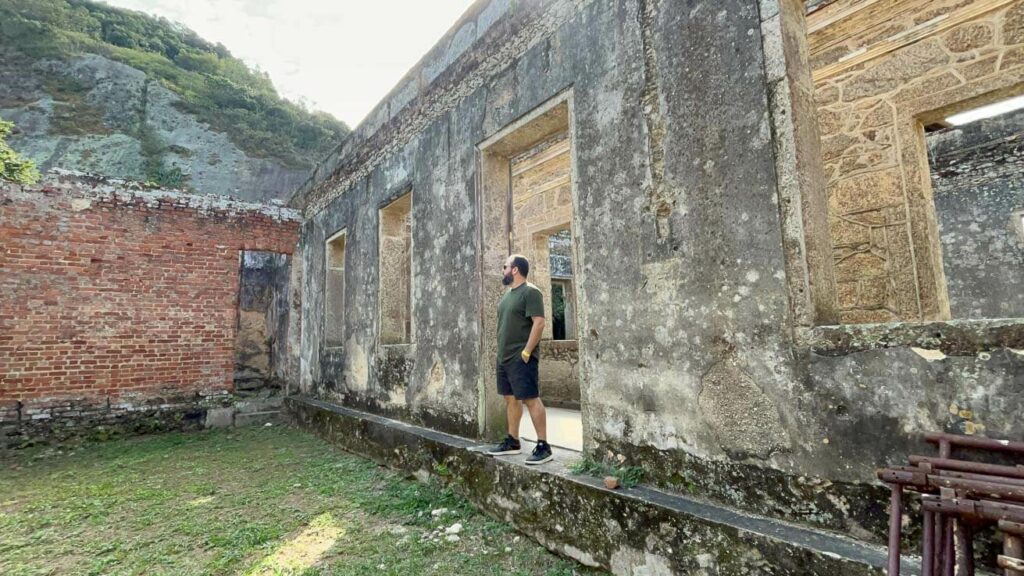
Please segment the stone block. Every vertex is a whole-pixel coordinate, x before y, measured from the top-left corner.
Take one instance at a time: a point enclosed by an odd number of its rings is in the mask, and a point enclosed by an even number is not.
[[[858,74],[848,81],[843,89],[843,100],[848,102],[889,92],[909,81],[920,77],[929,71],[949,61],[949,56],[935,38],[918,43],[898,52],[886,61]]]
[[[962,53],[977,49],[986,46],[992,42],[994,35],[992,28],[988,24],[972,22],[957,27],[949,31],[943,38],[944,43],[949,50],[955,53]]]
[[[932,77],[920,82],[902,89],[892,97],[892,101],[896,103],[901,103],[921,97],[931,95],[960,85],[964,82],[952,72],[945,72],[940,75]]]
[[[836,278],[837,282],[853,282],[870,278],[882,278],[886,273],[885,260],[875,254],[868,252],[856,253],[844,259],[836,265]]]
[[[879,102],[865,114],[859,128],[864,129],[874,128],[891,125],[894,121],[894,113],[891,105],[886,102]]]
[[[253,413],[279,410],[283,402],[283,397],[279,396],[272,396],[274,397],[251,399],[237,402],[233,408],[239,413]]]
[[[1024,43],[1024,3],[1018,2],[1005,13],[1003,24],[1002,33],[1003,42],[1008,45]]]
[[[999,59],[998,55],[993,55],[976,61],[969,62],[960,66],[959,69],[964,78],[969,81],[987,76],[995,72],[997,68]]]
[[[839,307],[844,309],[851,308],[857,304],[857,296],[859,283],[856,281],[849,281],[847,282],[841,282],[837,283],[837,295]]]
[[[825,85],[816,87],[814,94],[814,100],[816,105],[821,106],[825,106],[839,101],[840,95],[839,89],[833,85]]]
[[[204,427],[209,428],[227,428],[233,425],[235,410],[232,406],[225,408],[212,408],[207,410],[204,423]]]
[[[1007,70],[1018,66],[1024,62],[1024,47],[1016,47],[1005,51],[999,66],[1000,66],[1000,70]]]
[[[903,203],[902,182],[902,176],[898,168],[883,170],[850,176],[830,186],[829,196],[830,204],[830,214],[839,215],[863,211],[867,209],[899,204]]]
[[[837,111],[832,111],[825,109],[818,111],[818,123],[822,136],[827,136],[838,133],[842,128],[847,115],[845,113]]]

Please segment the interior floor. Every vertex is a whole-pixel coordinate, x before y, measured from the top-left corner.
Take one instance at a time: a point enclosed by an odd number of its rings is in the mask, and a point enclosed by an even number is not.
[[[547,417],[548,441],[552,446],[582,452],[583,447],[582,420],[581,411],[561,408],[546,407]],[[536,441],[537,437],[534,427],[527,411],[524,409],[523,417],[520,426],[520,435],[523,440]]]

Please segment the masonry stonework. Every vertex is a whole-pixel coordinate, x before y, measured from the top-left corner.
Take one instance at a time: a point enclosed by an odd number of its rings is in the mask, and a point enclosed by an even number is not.
[[[918,193],[885,169],[914,170],[928,182],[923,137],[913,167],[894,147],[900,129],[920,135],[917,113],[949,106],[955,94],[916,80],[915,74],[948,71],[958,78],[956,100],[1014,85],[1012,29],[1019,1],[961,18],[988,24],[909,44],[907,50],[862,61],[824,57],[824,37],[850,6],[842,0],[813,3],[809,53],[803,2],[738,0],[697,2],[570,0],[544,2],[478,1],[291,199],[305,217],[300,239],[304,275],[300,391],[307,396],[463,436],[492,438],[504,433],[503,404],[494,389],[494,307],[502,293],[500,265],[512,250],[537,251],[536,235],[571,227],[577,333],[575,375],[579,379],[585,453],[599,459],[611,454],[645,470],[649,482],[753,512],[877,541],[886,530],[885,489],[874,480],[874,468],[921,449],[921,433],[933,430],[1020,437],[1024,332],[1016,320],[836,325],[874,320],[945,317],[940,274],[930,272],[939,253],[934,221],[916,216]],[[412,188],[412,345],[386,345],[378,307],[382,263],[379,208]],[[346,232],[344,316],[341,347],[325,345],[325,240]],[[995,53],[1000,63],[972,85],[962,69]],[[955,13],[971,2],[932,2],[928,14]],[[886,16],[865,8],[861,27],[883,26]],[[921,23],[911,10],[886,22],[893,28]],[[839,43],[863,41],[834,32]],[[659,547],[651,530],[648,549]]]
[[[790,574],[805,535],[831,529],[841,549],[852,538],[878,542],[886,529],[886,493],[873,471],[923,449],[922,433],[935,430],[1012,439],[1024,435],[1024,337],[1019,288],[1024,219],[1017,239],[1019,131],[1011,118],[960,129],[936,128],[950,113],[1024,92],[1024,0],[900,0],[891,2],[767,0],[479,0],[293,195],[290,210],[57,173],[38,186],[0,187],[0,423],[7,446],[88,425],[166,428],[224,421],[237,371],[283,380],[297,421],[414,472],[448,463],[482,500],[507,517],[535,498],[494,481],[499,472],[572,501],[578,526],[561,526],[542,513],[518,517],[521,527],[563,554],[625,574],[674,569],[710,574]],[[505,434],[504,400],[495,393],[495,310],[503,291],[501,265],[510,252],[527,252],[551,310],[553,236],[568,242],[573,338],[561,342],[546,331],[540,354],[549,367],[544,386],[562,403],[581,408],[584,454],[643,469],[650,503],[669,490],[675,515],[654,526],[636,518],[663,518],[663,507],[598,494],[589,481],[531,475],[508,462],[485,464],[469,447]],[[783,550],[771,543],[778,520],[803,525]],[[819,574],[849,559],[813,551]],[[763,526],[743,556],[730,555],[748,536],[741,524]],[[239,255],[272,252],[264,275]],[[628,532],[628,538],[590,537],[601,527]]]
[[[289,255],[294,249],[299,224],[289,209],[147,188],[136,184],[61,173],[49,175],[41,184],[29,186],[3,184],[0,188],[0,419],[3,446],[22,445],[50,437],[64,438],[97,426],[125,425],[134,430],[202,425],[207,408],[221,405],[233,389],[241,250],[262,250]]]
[[[855,11],[850,17],[836,17],[855,3],[851,0],[839,0],[809,15],[809,41],[825,170],[828,179],[829,211],[836,272],[836,297],[843,322],[855,323],[900,320],[943,320],[951,317],[937,218],[935,214],[923,126],[958,111],[1021,93],[1024,80],[1024,2],[1007,0],[898,0]],[[984,254],[960,254],[960,258],[983,259]]]

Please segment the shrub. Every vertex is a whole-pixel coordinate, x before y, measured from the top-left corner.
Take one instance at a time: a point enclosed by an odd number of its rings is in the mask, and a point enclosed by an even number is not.
[[[39,180],[40,175],[33,161],[23,158],[7,144],[6,139],[13,129],[14,124],[0,119],[0,179],[22,184],[32,184]]]

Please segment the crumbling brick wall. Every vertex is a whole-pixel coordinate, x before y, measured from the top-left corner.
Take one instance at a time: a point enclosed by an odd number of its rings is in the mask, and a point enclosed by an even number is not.
[[[287,209],[233,201],[225,198],[192,195],[67,174],[52,174],[40,185],[22,187],[8,184],[0,185],[0,421],[4,434],[0,445],[22,443],[39,434],[74,428],[83,422],[113,422],[135,413],[151,419],[176,412],[200,420],[205,402],[232,389],[239,274],[239,250],[261,250],[291,254],[297,241],[298,225],[294,213]]]

